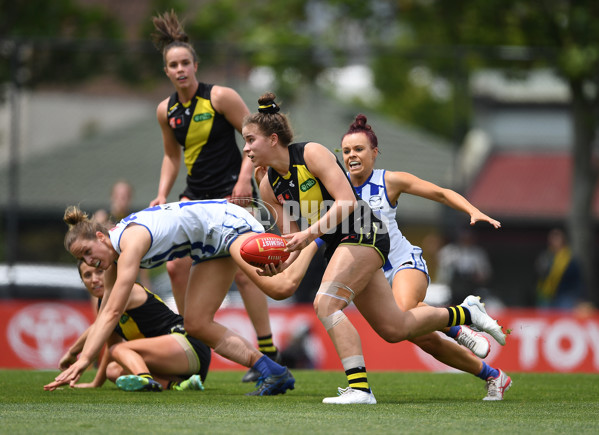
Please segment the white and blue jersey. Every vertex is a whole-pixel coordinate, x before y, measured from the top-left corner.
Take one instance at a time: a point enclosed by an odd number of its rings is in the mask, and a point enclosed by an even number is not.
[[[374,169],[372,173],[366,182],[360,186],[354,187],[359,196],[368,203],[374,214],[384,222],[389,232],[391,246],[388,259],[383,268],[384,273],[390,284],[392,284],[393,278],[399,270],[408,269],[416,269],[421,271],[426,274],[427,278],[430,280],[426,263],[422,256],[422,248],[412,245],[403,235],[399,229],[396,219],[396,213],[397,205],[391,205],[387,193],[384,176],[386,171],[382,169]]]
[[[152,268],[174,259],[190,256],[194,264],[214,258],[229,256],[229,245],[241,234],[249,232],[264,233],[264,227],[247,210],[223,200],[187,201],[177,202],[154,206],[129,215],[110,230],[109,235],[113,248],[120,254],[120,240],[125,229],[131,224],[143,225],[151,235],[151,245],[139,264],[141,268]]]

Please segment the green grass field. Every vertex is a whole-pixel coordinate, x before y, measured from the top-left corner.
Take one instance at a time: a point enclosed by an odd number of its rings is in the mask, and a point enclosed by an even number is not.
[[[208,377],[205,391],[146,393],[126,393],[107,382],[102,389],[88,390],[67,388],[46,393],[41,386],[51,381],[57,372],[0,370],[0,434],[91,433],[127,433],[290,434],[328,434],[457,433],[507,433],[511,434],[536,433],[599,433],[599,375],[510,373],[514,383],[503,402],[482,402],[485,392],[483,381],[467,374],[450,374],[375,372],[368,373],[378,405],[325,405],[321,403],[323,397],[334,394],[337,386],[346,386],[342,372],[294,370],[296,389],[284,395],[268,397],[248,397],[243,395],[254,387],[240,382],[243,372],[211,372]],[[82,380],[90,381],[94,373],[86,372]]]

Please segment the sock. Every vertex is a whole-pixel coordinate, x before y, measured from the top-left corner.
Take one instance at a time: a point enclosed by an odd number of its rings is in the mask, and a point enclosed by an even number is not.
[[[137,376],[148,379],[152,379],[153,381],[153,376],[149,373],[143,372],[145,373],[138,373]]]
[[[267,377],[271,375],[279,375],[285,372],[285,368],[278,364],[265,355],[263,355],[254,365],[253,367],[260,372],[262,376]]]
[[[366,367],[356,367],[345,371],[348,380],[349,386],[354,389],[363,391],[367,393],[371,392],[367,379]]]
[[[449,311],[449,320],[447,326],[452,327],[458,325],[464,325],[464,324],[468,325],[472,324],[470,312],[468,308],[460,305],[445,308]]]
[[[499,370],[495,369],[488,365],[483,361],[483,366],[481,372],[477,375],[475,375],[485,381],[490,378],[495,378],[500,375],[499,374]]]
[[[456,339],[459,334],[461,330],[461,326],[453,326],[446,332],[444,333],[449,337],[455,339]]]
[[[168,390],[172,390],[179,386],[180,382],[178,381],[169,381],[167,388]]]
[[[258,347],[259,351],[273,360],[276,358],[278,352],[276,347],[274,345],[272,334],[266,335],[268,336],[257,337]]]

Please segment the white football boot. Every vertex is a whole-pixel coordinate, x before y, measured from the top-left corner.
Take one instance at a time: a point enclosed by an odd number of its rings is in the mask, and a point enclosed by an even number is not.
[[[342,388],[338,388],[338,397],[330,397],[324,398],[322,402],[328,404],[377,404],[376,400],[372,392],[368,393],[361,390],[354,389],[350,387],[344,389]]]
[[[471,328],[476,331],[488,332],[499,344],[504,345],[506,337],[498,323],[486,313],[483,303],[480,302],[480,297],[476,296],[470,295],[460,305],[466,308],[470,311],[472,324],[471,323]]]

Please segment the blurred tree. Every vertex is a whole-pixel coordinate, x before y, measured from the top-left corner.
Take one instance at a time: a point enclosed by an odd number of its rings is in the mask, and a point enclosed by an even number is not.
[[[85,6],[79,2],[71,0],[38,0],[18,1],[0,0],[0,56],[11,61],[0,63],[0,82],[16,80],[18,85],[34,86],[40,82],[67,83],[78,82],[94,74],[102,73],[119,63],[113,62],[119,47],[109,47],[103,40],[118,41],[123,35],[122,26],[116,18],[103,8],[91,6]],[[99,56],[97,52],[104,52],[106,57]]]
[[[386,28],[385,23],[389,18],[387,2],[367,2],[355,0],[288,0],[284,2],[276,0],[259,0],[241,6],[238,0],[205,0],[195,10],[175,8],[185,20],[185,27],[190,37],[199,39],[194,43],[203,62],[210,64],[212,60],[222,57],[237,59],[236,67],[246,70],[253,66],[266,66],[272,68],[276,82],[274,91],[283,99],[288,99],[301,90],[301,83],[313,83],[326,68],[343,65],[349,60],[364,55],[372,36],[378,34]],[[155,0],[163,7],[174,3],[163,0]]]
[[[599,3],[593,0],[547,0],[539,2],[523,2],[519,0],[487,0],[483,2],[429,0],[397,2],[396,16],[403,30],[396,40],[397,47],[431,47],[446,51],[447,56],[426,58],[426,66],[434,77],[443,77],[451,82],[457,68],[451,68],[451,63],[459,61],[460,75],[481,67],[500,67],[521,71],[541,67],[550,67],[568,83],[571,95],[570,107],[574,134],[572,153],[573,168],[571,213],[568,222],[573,251],[582,261],[588,288],[595,292],[597,282],[594,251],[595,225],[592,214],[592,201],[598,176],[594,148],[599,120],[599,27],[595,24],[599,13]],[[403,96],[411,96],[407,90],[401,91],[401,78],[397,78],[390,68],[377,69],[377,82],[388,99],[410,104]],[[455,104],[458,127],[467,124],[467,113],[465,108]],[[465,101],[466,88],[458,86],[463,82],[453,80],[459,85],[453,89],[454,99]],[[400,82],[394,88],[391,82],[396,79]],[[405,73],[409,68],[398,69]],[[592,296],[596,303],[598,294]],[[523,50],[513,50],[519,46]],[[386,65],[380,60],[379,65]]]

